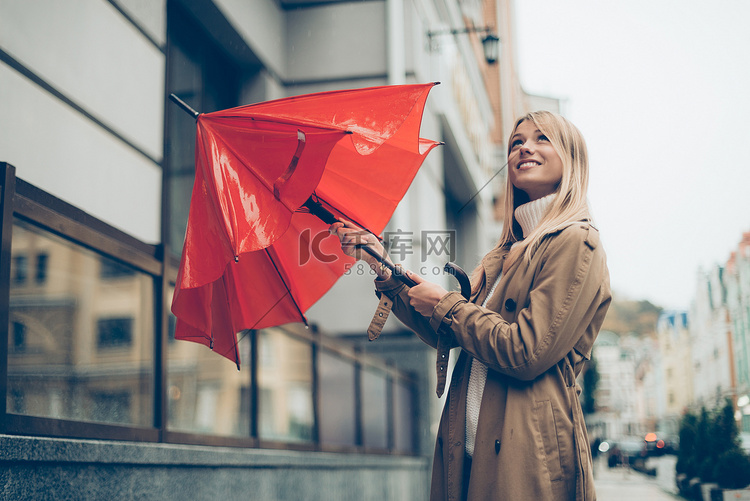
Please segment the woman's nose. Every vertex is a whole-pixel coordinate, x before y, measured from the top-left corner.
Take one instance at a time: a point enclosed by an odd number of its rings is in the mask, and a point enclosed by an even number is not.
[[[524,142],[521,146],[521,153],[533,153],[533,145],[531,142],[527,141],[528,142]]]

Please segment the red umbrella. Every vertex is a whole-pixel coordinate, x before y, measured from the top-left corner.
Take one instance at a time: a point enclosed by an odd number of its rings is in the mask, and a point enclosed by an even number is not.
[[[342,254],[337,237],[326,237],[331,217],[344,217],[378,235],[384,228],[430,150],[440,143],[418,137],[426,98],[434,83],[327,92],[288,98],[206,114],[196,114],[196,173],[186,235],[172,306],[177,319],[175,337],[204,344],[240,365],[236,334],[245,329],[256,329],[305,320],[304,312],[326,293],[354,260]]]

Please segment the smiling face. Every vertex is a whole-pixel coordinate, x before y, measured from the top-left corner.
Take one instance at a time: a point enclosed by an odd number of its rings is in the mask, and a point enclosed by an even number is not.
[[[508,159],[509,177],[513,186],[527,194],[531,202],[555,192],[561,181],[563,172],[563,162],[547,137],[539,130],[534,122],[530,120],[525,120],[519,124],[510,140],[510,150]]]

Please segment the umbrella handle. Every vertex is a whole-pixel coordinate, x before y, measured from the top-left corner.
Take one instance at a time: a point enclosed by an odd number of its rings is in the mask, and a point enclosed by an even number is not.
[[[448,262],[444,267],[444,272],[450,273],[452,275],[458,280],[460,287],[462,296],[468,301],[471,296],[471,284],[468,276],[464,270],[453,262]]]

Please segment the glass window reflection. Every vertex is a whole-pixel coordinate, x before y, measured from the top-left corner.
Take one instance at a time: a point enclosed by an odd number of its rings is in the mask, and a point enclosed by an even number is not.
[[[365,447],[371,448],[384,449],[388,448],[388,441],[387,428],[388,424],[387,383],[386,375],[380,371],[370,370],[363,370],[362,375],[363,397],[362,395],[363,415],[363,439]]]
[[[111,266],[126,266],[17,219],[13,225],[9,319],[7,408],[9,413],[74,420],[145,426],[153,426],[153,345],[154,339],[153,278],[128,266],[129,273],[117,280],[103,279],[101,270]]]
[[[401,452],[412,452],[414,449],[414,421],[413,423],[414,409],[413,394],[411,388],[403,381],[394,381],[393,387],[394,395],[394,450]]]
[[[240,332],[237,336],[241,362],[240,372],[233,362],[219,355],[203,345],[186,341],[174,340],[174,317],[170,315],[169,328],[167,390],[168,414],[168,428],[173,431],[209,434],[223,436],[249,436],[251,431],[250,404],[251,389],[250,385],[251,361],[250,353],[251,331]]]
[[[258,330],[259,435],[261,439],[289,442],[309,442],[313,440],[312,360],[312,348],[309,343],[292,337],[280,328]]]
[[[320,386],[320,440],[323,445],[335,445],[352,446],[356,444],[355,417],[355,389],[354,366],[352,361],[335,356],[324,351],[320,351],[318,367]]]

